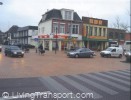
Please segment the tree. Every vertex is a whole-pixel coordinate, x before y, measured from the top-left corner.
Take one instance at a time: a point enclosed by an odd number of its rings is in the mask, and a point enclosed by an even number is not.
[[[115,19],[115,23],[113,23],[113,26],[114,28],[126,30],[128,33],[129,29],[129,25],[127,23],[121,22],[120,18],[117,16]]]

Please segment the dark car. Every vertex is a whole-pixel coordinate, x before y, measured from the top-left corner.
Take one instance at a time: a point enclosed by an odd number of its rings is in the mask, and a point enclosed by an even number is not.
[[[131,62],[131,51],[126,51],[128,52],[125,52],[126,61],[129,62]]]
[[[73,57],[77,58],[82,57],[91,57],[95,56],[95,52],[87,48],[81,48],[79,49],[75,49],[77,50],[67,52],[67,56],[69,57]]]
[[[9,56],[14,57],[12,56],[20,57],[18,56],[23,57],[24,57],[24,52],[17,46],[10,46],[6,47],[4,52],[5,54],[5,56]]]

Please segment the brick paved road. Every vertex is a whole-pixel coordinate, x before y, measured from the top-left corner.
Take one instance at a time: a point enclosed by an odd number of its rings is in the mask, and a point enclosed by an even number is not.
[[[4,100],[2,97],[3,93],[5,93],[7,97],[8,93],[10,97],[10,100],[12,100],[11,97],[16,97],[18,92],[19,93],[21,94],[24,93],[29,93],[42,92],[49,91],[52,93],[68,93],[72,92],[74,98],[76,93],[93,93],[93,97],[89,98],[89,96],[88,95],[86,99],[79,98],[81,99],[75,99],[77,98],[71,99],[58,99],[61,100],[130,100],[130,75],[131,71],[128,69],[124,70],[119,70],[103,72],[100,72],[80,74],[56,76],[50,76],[52,77],[47,76],[43,76],[36,78],[31,78],[7,79],[0,79],[0,100]],[[42,97],[38,96],[39,98],[36,97],[34,100],[57,100],[55,99],[50,99],[52,98],[46,99],[48,98],[44,99]],[[20,99],[12,99],[15,100],[31,100],[30,98]],[[26,96],[22,97],[24,98]],[[12,94],[13,92],[13,96]]]
[[[54,53],[56,52],[52,52],[46,51],[46,54],[43,56],[40,55],[35,53],[35,51],[31,51],[30,53],[26,53],[24,58],[17,58],[5,57],[4,54],[0,53],[0,78],[16,78],[31,77],[50,76],[63,75],[82,74],[91,72],[95,72],[108,71],[115,70],[130,69],[130,63],[126,63],[125,61],[125,57],[121,58],[123,59],[117,58],[101,58],[98,51],[96,54],[98,55],[93,58],[77,58],[79,59],[68,58],[64,52],[57,52],[57,54]]]

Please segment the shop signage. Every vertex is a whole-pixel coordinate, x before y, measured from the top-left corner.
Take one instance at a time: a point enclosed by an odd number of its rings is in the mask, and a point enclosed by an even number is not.
[[[107,37],[97,36],[89,36],[90,39],[107,39]]]

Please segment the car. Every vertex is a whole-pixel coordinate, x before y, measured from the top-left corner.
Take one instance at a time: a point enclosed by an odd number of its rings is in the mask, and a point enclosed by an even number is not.
[[[4,52],[5,54],[5,56],[9,56],[14,57],[15,56],[16,57],[20,57],[18,56],[24,57],[24,51],[23,51],[17,46],[9,46],[7,47],[6,47]]]
[[[77,50],[67,52],[67,56],[70,57],[78,58],[81,57],[90,57],[90,58],[94,56],[95,56],[95,52],[91,50],[88,48],[78,48],[80,49],[75,49]]]
[[[2,50],[2,46],[0,44],[0,53]]]
[[[131,62],[131,50],[126,52],[125,53],[126,61],[129,62]]]
[[[123,49],[120,45],[119,47],[108,47],[107,49],[100,52],[101,57],[109,57],[107,58],[113,57],[117,57],[122,58],[123,53]]]

